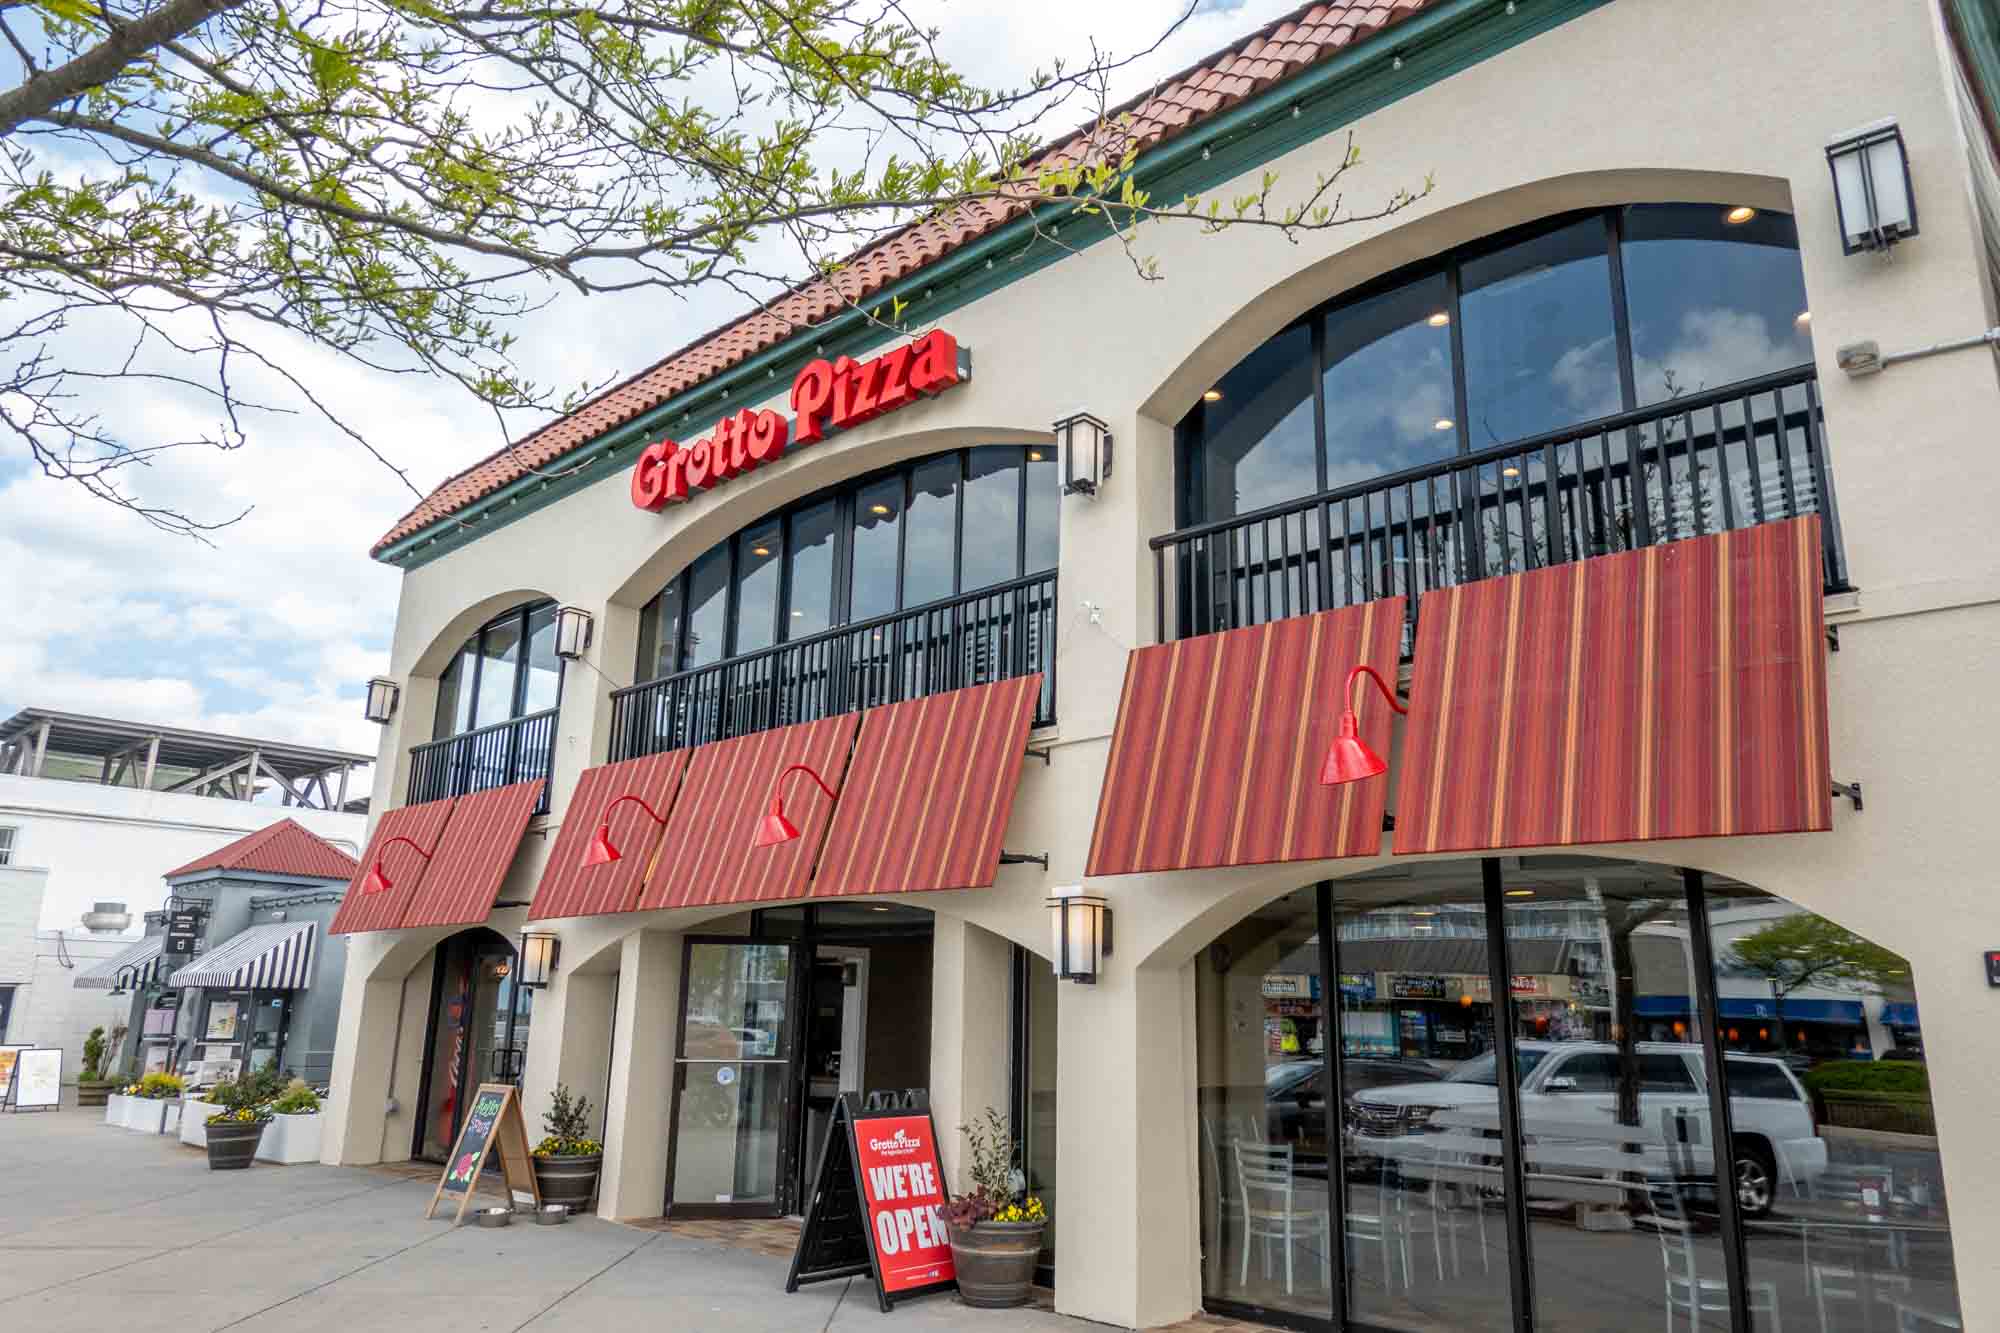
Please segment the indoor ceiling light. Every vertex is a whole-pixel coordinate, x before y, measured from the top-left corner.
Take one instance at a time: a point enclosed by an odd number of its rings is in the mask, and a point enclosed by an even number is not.
[[[1203,392],[1202,398],[1206,402],[1213,402],[1220,401],[1223,396],[1223,392],[1218,388],[1213,387]]]
[[[771,553],[768,547],[760,545],[753,548],[753,554],[760,557],[767,556]]]
[[[1536,890],[1523,888],[1505,890],[1505,896],[1510,897],[1528,897],[1534,895]]]
[[[1434,428],[1438,431],[1446,431],[1452,429],[1455,424],[1454,419],[1441,417],[1435,421]]]
[[[1450,318],[1448,311],[1440,310],[1429,315],[1427,323],[1432,327],[1439,328],[1449,326]]]
[[[1516,465],[1510,463],[1503,467],[1501,471],[1501,475],[1506,478],[1512,479],[1520,476],[1520,468]]]
[[[1043,455],[1040,450],[1029,450],[1028,455],[1029,461],[1042,461]]]
[[[805,612],[795,609],[790,612],[791,618],[803,618]]]
[[[1795,318],[1795,325],[1801,327],[1805,327],[1809,325],[1811,320],[1811,314],[1810,310],[1802,310]]]
[[[1757,209],[1746,205],[1740,205],[1730,208],[1724,215],[1725,222],[1731,225],[1740,225],[1748,222],[1757,216]]]
[[[891,511],[888,506],[878,503],[870,506],[871,512],[877,515],[887,516]]]

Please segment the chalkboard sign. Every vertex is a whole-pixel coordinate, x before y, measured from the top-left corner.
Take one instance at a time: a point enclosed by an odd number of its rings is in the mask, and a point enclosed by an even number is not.
[[[942,1213],[945,1198],[935,1124],[927,1110],[892,1104],[863,1109],[858,1092],[841,1093],[831,1118],[805,1220],[785,1288],[789,1293],[808,1283],[860,1275],[871,1277],[880,1309],[887,1313],[895,1300],[954,1287],[955,1273]]]
[[[530,1157],[530,1151],[516,1088],[509,1084],[479,1084],[464,1122],[446,1161],[444,1172],[425,1215],[427,1219],[433,1216],[440,1199],[449,1194],[458,1198],[454,1221],[461,1220],[472,1198],[478,1178],[493,1152],[499,1153],[510,1203],[515,1190],[531,1193],[538,1208],[541,1200]]]

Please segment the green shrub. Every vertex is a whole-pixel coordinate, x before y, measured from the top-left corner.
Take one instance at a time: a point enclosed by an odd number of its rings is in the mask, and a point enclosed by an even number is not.
[[[277,1114],[316,1114],[321,1108],[320,1098],[302,1079],[294,1078],[272,1104],[271,1109]]]
[[[83,1067],[80,1074],[80,1080],[94,1082],[103,1079],[102,1068],[106,1052],[105,1030],[101,1025],[92,1029],[83,1045]]]
[[[1808,1088],[1820,1092],[1844,1092],[1929,1094],[1927,1068],[1917,1061],[1840,1061],[1827,1063],[1812,1070],[1803,1077]]]
[[[588,1156],[602,1153],[601,1142],[588,1137],[590,1105],[586,1096],[572,1094],[565,1085],[559,1083],[553,1091],[550,1110],[544,1114],[543,1127],[546,1135],[532,1150],[535,1156]]]

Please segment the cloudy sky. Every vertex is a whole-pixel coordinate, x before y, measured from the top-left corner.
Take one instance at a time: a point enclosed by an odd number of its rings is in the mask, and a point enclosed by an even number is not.
[[[0,718],[31,705],[373,752],[379,733],[360,718],[362,683],[386,669],[399,575],[368,558],[368,548],[413,502],[381,466],[311,415],[255,418],[247,446],[230,454],[185,454],[140,481],[143,497],[214,517],[254,505],[248,518],[216,534],[212,548],[162,534],[132,517],[40,476],[16,443],[0,443],[0,559],[12,614],[0,644]],[[913,6],[942,29],[941,46],[971,77],[988,84],[1017,84],[1036,66],[1086,50],[1089,38],[1121,55],[1146,47],[1179,15],[1182,0],[1026,0],[961,0]],[[740,298],[719,291],[682,301],[650,293],[627,299],[561,299],[523,327],[522,361],[541,383],[571,384],[629,374],[742,310]],[[426,489],[499,446],[496,422],[457,390],[441,382],[377,376],[299,349],[291,366]],[[1123,72],[1113,94],[1126,97],[1296,5],[1296,0],[1212,0],[1159,51]],[[135,383],[113,389],[101,407],[106,421],[140,439],[194,434],[209,425],[197,404]],[[1073,110],[1061,113],[1052,131],[1083,119]]]

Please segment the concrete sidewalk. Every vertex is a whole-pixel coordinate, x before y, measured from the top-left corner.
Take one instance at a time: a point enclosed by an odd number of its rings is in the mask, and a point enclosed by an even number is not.
[[[98,1112],[0,1116],[0,1298],[12,1326],[56,1331],[159,1327],[186,1333],[231,1329],[311,1333],[396,1328],[598,1333],[605,1329],[772,1330],[1066,1330],[1077,1333],[1102,1327],[1040,1311],[977,1311],[948,1294],[912,1300],[884,1324],[865,1282],[832,1282],[784,1294],[785,1260],[712,1242],[578,1217],[557,1228],[518,1223],[495,1231],[422,1218],[434,1184],[372,1169],[259,1165],[243,1172],[210,1172],[204,1154],[164,1138],[107,1127]]]

